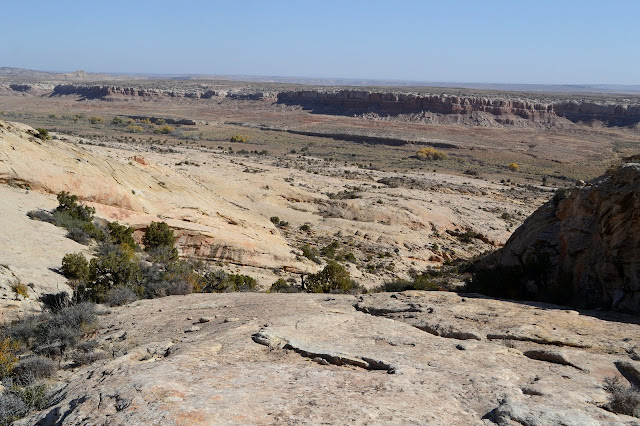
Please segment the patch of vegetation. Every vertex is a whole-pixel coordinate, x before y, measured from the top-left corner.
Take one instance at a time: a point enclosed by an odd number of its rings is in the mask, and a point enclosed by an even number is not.
[[[319,264],[322,262],[321,261],[318,256],[319,254],[317,249],[308,245],[305,245],[299,248],[302,252],[302,255],[315,263]]]
[[[400,292],[410,290],[416,290],[433,291],[440,290],[440,286],[432,280],[431,276],[427,274],[422,274],[414,277],[412,281],[404,280],[397,280],[385,283],[373,289],[372,292]]]
[[[242,143],[246,143],[249,142],[249,137],[245,135],[239,134],[235,134],[230,138],[230,142]]]
[[[164,134],[170,134],[174,132],[175,130],[175,128],[171,126],[167,125],[164,125],[154,130],[155,133]]]
[[[8,425],[34,411],[43,410],[52,404],[52,393],[44,380],[54,375],[61,361],[88,335],[94,332],[98,326],[95,305],[84,303],[71,305],[65,292],[64,297],[57,295],[47,295],[49,302],[54,299],[66,301],[66,305],[54,311],[48,310],[40,314],[25,317],[15,323],[4,325],[0,329],[0,378],[5,389],[0,395],[0,425]]]
[[[166,222],[152,222],[145,231],[143,238],[143,243],[145,247],[145,251],[152,251],[162,247],[173,247],[175,243],[175,237],[173,231]]]
[[[138,125],[132,125],[134,124],[127,126],[127,132],[132,133],[141,133],[144,131],[143,127],[142,127]]]
[[[90,123],[95,125],[104,123],[104,118],[97,116],[93,116],[88,119]]]
[[[111,123],[115,125],[123,125],[125,122],[123,118],[117,116],[112,119]]]
[[[517,172],[520,168],[520,167],[517,163],[513,162],[509,164],[508,167],[511,171]]]
[[[270,293],[298,293],[303,292],[302,287],[295,284],[295,282],[289,282],[281,278],[274,282],[268,291]]]
[[[22,283],[20,280],[17,279],[11,283],[10,286],[13,292],[17,295],[21,296],[25,299],[29,297],[28,290],[28,286]]]
[[[445,152],[437,150],[432,147],[426,147],[419,149],[416,153],[416,157],[421,160],[443,160],[448,158],[448,156]]]
[[[609,393],[609,400],[605,407],[612,412],[636,417],[640,417],[640,389],[634,386],[624,386],[618,376],[613,377],[608,377],[604,379],[604,390]]]
[[[36,131],[38,132],[36,136],[37,137],[43,140],[47,140],[52,138],[51,137],[49,134],[48,130],[43,128],[37,128]]]
[[[345,267],[334,261],[330,261],[322,271],[308,276],[305,283],[305,287],[309,293],[356,293],[364,291],[361,286],[351,280],[350,275]]]
[[[68,279],[78,281],[86,280],[89,275],[89,263],[82,253],[68,253],[63,257],[60,272]]]

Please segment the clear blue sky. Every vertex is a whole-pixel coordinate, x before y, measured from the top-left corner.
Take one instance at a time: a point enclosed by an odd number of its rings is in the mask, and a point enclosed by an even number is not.
[[[161,73],[228,74],[384,79],[424,81],[581,84],[585,83],[640,84],[640,0],[550,0],[522,1],[460,0],[420,1],[334,0],[138,1],[7,0],[1,5],[2,21],[0,28],[0,65],[43,70],[66,71]]]

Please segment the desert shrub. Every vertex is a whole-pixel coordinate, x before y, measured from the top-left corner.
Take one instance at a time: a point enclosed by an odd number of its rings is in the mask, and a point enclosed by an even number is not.
[[[257,286],[257,280],[254,278],[246,275],[236,274],[229,274],[229,281],[230,285],[228,287],[229,291],[250,291],[254,290]]]
[[[203,291],[208,292],[225,292],[225,284],[229,279],[229,275],[221,269],[208,272],[204,275],[205,285]]]
[[[439,290],[439,285],[432,281],[428,275],[417,275],[412,281],[404,280],[397,280],[385,283],[373,289],[372,292],[400,292],[410,290],[423,290],[430,291]]]
[[[442,160],[448,158],[448,156],[445,152],[439,151],[431,147],[425,147],[420,149],[416,152],[416,156],[421,160]]]
[[[39,133],[36,136],[41,139],[43,140],[47,140],[52,138],[51,137],[49,134],[48,130],[43,128],[38,128],[35,130]]]
[[[167,125],[165,125],[153,131],[161,134],[171,134],[175,129],[174,127]]]
[[[104,351],[100,350],[86,350],[88,351],[80,350],[76,350],[71,354],[71,358],[73,362],[75,367],[91,364],[99,360],[107,358],[108,354]]]
[[[299,229],[304,232],[309,232],[311,230],[311,226],[308,224],[302,224]]]
[[[511,171],[518,171],[519,169],[520,168],[518,164],[514,162],[513,162],[509,164],[508,167]]]
[[[97,116],[93,116],[88,119],[91,124],[101,124],[104,122],[104,118]]]
[[[41,301],[45,310],[52,313],[55,313],[66,307],[70,306],[71,302],[68,293],[64,292],[57,293],[51,293],[45,294],[40,297],[40,301]],[[88,263],[87,265],[87,274],[88,272]]]
[[[10,392],[0,393],[0,426],[8,426],[17,420],[26,415],[28,411],[25,403],[17,396]]]
[[[272,216],[270,219],[270,220],[273,224],[277,226],[280,222],[280,218],[277,216]]]
[[[28,217],[33,220],[37,220],[49,223],[55,224],[56,222],[54,216],[50,213],[46,211],[40,210],[32,210],[27,213]]]
[[[13,292],[17,295],[24,297],[22,298],[27,298],[29,297],[28,290],[28,286],[22,283],[19,279],[15,279],[14,281],[10,283],[10,286]]]
[[[91,207],[78,204],[79,199],[77,195],[72,195],[65,191],[58,193],[57,198],[59,204],[55,211],[62,212],[67,212],[70,217],[85,222],[91,222],[95,213],[95,209]]]
[[[42,410],[48,407],[52,396],[47,388],[46,384],[37,384],[25,387],[13,386],[10,391],[14,395],[24,403],[26,413],[33,411],[37,411]]]
[[[84,245],[88,245],[91,241],[91,236],[81,228],[70,228],[67,233],[66,237],[80,244]]]
[[[159,263],[167,265],[178,260],[179,256],[176,247],[160,246],[147,252],[150,260],[153,262]]]
[[[604,384],[603,388],[609,393],[609,400],[606,408],[615,413],[638,417],[640,417],[640,390],[634,386],[624,386],[621,382],[619,377],[615,376],[616,377],[609,377],[604,379]]]
[[[130,133],[140,133],[144,131],[143,127],[136,125],[132,125],[134,124],[127,126],[127,131]]]
[[[357,261],[356,257],[355,256],[352,252],[348,252],[343,255],[344,260],[352,263],[356,263]]]
[[[570,190],[566,188],[558,188],[555,192],[553,198],[552,197],[553,202],[556,206],[563,200],[569,197],[570,194]]]
[[[124,124],[124,119],[120,117],[117,116],[112,119],[111,123],[115,125],[120,125]]]
[[[65,307],[54,313],[47,313],[25,317],[20,321],[7,326],[7,333],[11,338],[22,342],[28,346],[36,348],[54,343],[61,345],[61,347],[72,346],[78,341],[81,336],[94,330],[97,326],[97,317],[95,304],[85,302]]]
[[[127,245],[131,248],[135,248],[137,246],[133,237],[134,229],[125,225],[122,225],[117,222],[110,222],[107,227],[109,232],[110,239],[113,244],[122,245]]]
[[[173,231],[166,222],[152,222],[146,230],[143,237],[143,241],[146,251],[150,251],[158,248],[159,247],[173,247],[175,243],[175,239]]]
[[[334,241],[329,244],[321,249],[320,252],[321,255],[326,257],[330,259],[334,258],[336,254],[336,251],[339,247],[339,243],[336,241]]]
[[[315,274],[309,275],[306,281],[306,287],[309,292],[316,293],[350,293],[359,291],[360,287],[350,279],[350,274],[343,266],[334,261],[330,261],[324,268],[323,270]]]
[[[309,259],[315,263],[319,264],[322,262],[321,261],[318,256],[319,254],[317,249],[308,245],[303,245],[300,249],[302,252],[303,256]]]
[[[230,142],[236,142],[245,143],[249,141],[249,137],[245,135],[237,134],[236,134],[232,136],[231,135]]]
[[[178,260],[167,265],[163,278],[166,281],[170,283],[166,290],[168,295],[180,295],[189,294],[193,292],[201,292],[206,285],[205,279],[195,271],[194,263]]]
[[[131,288],[127,287],[115,287],[108,291],[105,297],[105,303],[111,306],[121,306],[138,300],[138,296]]]
[[[32,355],[20,360],[15,367],[13,372],[13,376],[22,386],[32,384],[34,381],[51,377],[57,370],[57,363],[46,357],[38,355]]]
[[[85,285],[78,286],[78,292],[82,298],[95,302],[102,303],[104,300],[108,291],[115,287],[130,287],[136,285],[139,279],[140,269],[134,255],[133,249],[125,245],[102,248],[104,253],[92,259],[89,263],[89,270],[88,283]]]
[[[9,337],[0,337],[0,380],[11,375],[18,361],[17,354],[20,348],[19,342]]]
[[[62,260],[62,265],[60,270],[65,277],[72,280],[78,280],[82,281],[87,279],[89,274],[89,263],[82,253],[69,253],[64,256]]]
[[[301,287],[288,282],[281,278],[274,282],[271,286],[269,290],[270,293],[298,293],[303,291]]]

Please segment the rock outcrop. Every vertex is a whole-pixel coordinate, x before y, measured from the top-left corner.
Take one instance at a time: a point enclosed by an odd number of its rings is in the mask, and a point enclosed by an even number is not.
[[[581,100],[555,100],[515,99],[509,96],[499,97],[466,96],[442,94],[424,94],[381,92],[358,90],[325,91],[317,90],[298,90],[278,93],[278,102],[291,105],[299,105],[320,112],[349,115],[373,112],[380,115],[412,114],[425,112],[448,115],[452,114],[469,115],[475,112],[487,113],[496,117],[499,124],[513,124],[513,117],[538,122],[548,122],[558,117],[563,117],[573,122],[597,120],[615,126],[631,125],[640,121],[640,104],[601,103]]]
[[[101,317],[101,330],[94,335],[98,348],[110,355],[91,365],[63,370],[53,406],[20,421],[16,425],[47,424],[337,424],[530,425],[638,425],[637,419],[604,410],[608,395],[603,388],[604,377],[617,376],[626,383],[640,363],[631,358],[640,340],[640,327],[619,313],[609,321],[596,318],[589,312],[566,311],[550,305],[522,304],[464,296],[443,292],[409,292],[366,296],[293,294],[195,294],[135,302]],[[463,340],[422,331],[420,325],[429,323],[479,336],[479,340]],[[386,315],[374,316],[352,309],[355,304]]]
[[[622,164],[601,177],[587,184],[582,183],[570,190],[561,190],[522,224],[514,233],[503,248],[481,263],[488,270],[480,271],[484,280],[491,279],[513,280],[509,290],[519,297],[535,300],[552,300],[580,307],[592,308],[601,307],[636,313],[640,313],[640,161],[640,157],[636,156],[628,159]]]
[[[553,125],[564,119],[574,123],[598,121],[610,126],[631,126],[640,122],[640,103],[628,99],[596,100],[590,98],[551,96],[537,96],[521,94],[472,94],[468,95],[443,93],[389,91],[385,92],[357,89],[335,89],[331,88],[298,90],[265,90],[253,87],[224,90],[203,84],[125,86],[110,84],[81,84],[69,83],[56,85],[51,92],[51,96],[76,95],[88,99],[116,100],[121,99],[156,98],[221,99],[263,101],[293,106],[300,106],[315,112],[350,116],[372,114],[377,117],[391,117],[413,115],[415,119],[438,120],[435,116],[458,117],[458,120],[439,120],[441,122],[488,126],[505,126]]]

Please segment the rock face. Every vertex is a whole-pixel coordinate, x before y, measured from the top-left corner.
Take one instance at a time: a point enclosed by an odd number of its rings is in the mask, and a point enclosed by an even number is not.
[[[370,112],[374,112],[381,115],[395,115],[427,112],[447,115],[452,114],[468,115],[477,112],[487,113],[497,117],[497,121],[502,124],[513,124],[510,116],[538,122],[547,122],[556,117],[563,117],[573,122],[599,120],[616,126],[633,124],[640,121],[640,104],[613,104],[574,100],[545,101],[530,99],[514,99],[493,97],[463,96],[440,94],[415,94],[374,92],[361,90],[321,91],[313,90],[278,92],[278,103],[300,105],[323,112],[343,114],[347,115]]]
[[[631,357],[640,341],[640,327],[619,313],[609,321],[595,318],[592,312],[567,311],[551,305],[521,304],[434,291],[360,296],[293,294],[196,294],[135,302],[101,317],[102,328],[94,338],[109,357],[88,366],[63,370],[55,405],[15,424],[21,425],[42,424],[169,424],[374,424],[557,425],[640,424],[633,418],[614,414],[604,409],[608,397],[602,386],[604,377],[632,378],[640,363]],[[425,323],[463,332],[463,336],[439,336],[422,330]],[[197,319],[203,315],[211,319],[203,323]],[[464,339],[464,334],[475,335],[476,339]]]
[[[566,193],[559,193],[531,216],[514,233],[503,248],[484,261],[484,266],[506,273],[507,279],[515,278],[521,297],[533,300],[553,299],[557,302],[591,308],[601,307],[636,313],[640,313],[640,168],[639,157],[634,157],[593,182],[576,187]]]
[[[611,126],[629,126],[640,122],[640,103],[622,100],[612,101],[596,101],[578,98],[572,99],[545,97],[532,97],[524,98],[498,94],[488,96],[439,93],[416,93],[386,92],[352,89],[335,90],[330,88],[301,90],[278,90],[268,91],[253,89],[223,90],[208,87],[204,85],[157,88],[148,86],[124,86],[109,84],[70,84],[57,84],[50,94],[54,96],[78,95],[88,99],[116,100],[126,98],[158,98],[223,99],[265,101],[287,105],[300,106],[315,112],[342,115],[373,114],[377,116],[388,117],[410,114],[424,116],[432,115],[457,116],[460,120],[447,120],[452,123],[461,122],[487,126],[546,124],[552,124],[563,118],[572,122],[588,122],[596,120]]]

